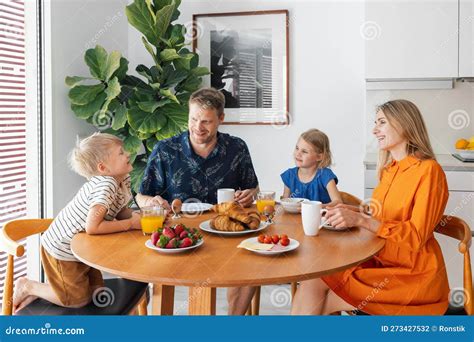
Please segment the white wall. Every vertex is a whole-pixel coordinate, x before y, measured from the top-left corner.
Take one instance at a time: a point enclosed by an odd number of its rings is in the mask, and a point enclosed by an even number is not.
[[[82,120],[76,118],[70,107],[67,95],[68,89],[64,82],[65,77],[74,75],[89,76],[89,72],[83,58],[85,51],[99,43],[108,51],[119,50],[126,56],[128,47],[127,36],[128,25],[124,11],[127,1],[117,0],[85,1],[81,0],[50,0],[45,3],[46,46],[46,62],[50,56],[51,63],[45,66],[46,78],[46,135],[47,153],[46,157],[47,187],[47,209],[49,217],[57,214],[75,194],[85,180],[70,170],[67,163],[67,155],[75,145],[76,135],[85,136],[93,131],[93,127]]]
[[[366,129],[367,152],[378,152],[377,143],[371,132],[375,115],[375,110],[376,106],[393,99],[406,99],[411,101],[418,106],[424,118],[429,134],[434,151],[439,154],[450,154],[455,152],[455,141],[463,137],[467,139],[474,135],[474,83],[462,82],[455,82],[455,89],[429,90],[367,91],[367,97],[366,118],[367,122]]]
[[[192,14],[218,12],[229,12],[276,9],[288,9],[290,26],[290,103],[291,125],[283,129],[264,126],[222,126],[221,130],[240,137],[246,141],[250,150],[261,188],[272,189],[281,192],[283,187],[279,175],[284,170],[293,166],[292,152],[299,134],[310,128],[315,127],[327,133],[330,139],[335,163],[334,170],[340,181],[340,189],[363,197],[363,159],[365,147],[365,131],[363,123],[365,110],[364,55],[364,42],[359,32],[364,16],[363,2],[321,1],[225,1],[183,0],[180,9],[181,15],[178,21],[184,24],[192,22]],[[129,54],[130,64],[135,66],[140,63],[151,64],[151,59],[141,45],[139,32],[130,27],[129,36]]]

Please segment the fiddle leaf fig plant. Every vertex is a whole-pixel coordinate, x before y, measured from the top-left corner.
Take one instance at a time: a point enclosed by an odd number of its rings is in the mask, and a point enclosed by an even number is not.
[[[129,74],[129,61],[118,51],[108,52],[100,45],[85,51],[84,60],[89,69],[90,76],[67,76],[65,82],[70,89],[68,95],[72,110],[78,118],[85,120],[102,131],[116,135],[124,140],[124,148],[130,153],[134,168],[132,175],[132,188],[136,192],[142,177],[148,157],[155,144],[160,140],[168,138],[187,129],[188,111],[188,101],[191,93],[200,88],[202,76],[209,75],[209,70],[205,67],[199,66],[199,56],[188,49],[185,40],[186,28],[180,24],[172,24],[180,15],[178,8],[182,0],[134,0],[126,9],[126,15],[129,23],[142,34],[141,39],[145,49],[152,57],[154,64],[150,66],[139,64],[135,69],[136,75]]]

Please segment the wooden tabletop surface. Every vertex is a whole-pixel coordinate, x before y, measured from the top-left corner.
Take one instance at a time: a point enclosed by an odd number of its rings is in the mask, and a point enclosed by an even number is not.
[[[300,214],[289,214],[277,209],[276,222],[262,232],[230,237],[203,232],[204,244],[198,248],[181,254],[163,254],[145,247],[145,243],[149,238],[137,230],[128,232],[105,235],[89,235],[85,233],[76,234],[71,245],[73,252],[79,260],[100,270],[133,280],[166,285],[200,287],[219,287],[278,284],[314,278],[346,269],[370,258],[384,247],[384,241],[365,229],[357,228],[337,232],[321,229],[317,237],[304,236]],[[261,255],[236,247],[243,240],[260,234],[280,234],[284,233],[300,242],[300,246],[294,251],[272,256]],[[198,227],[200,222],[207,220],[216,214],[205,213],[196,217],[183,218],[170,221],[172,223],[183,223],[190,227]]]

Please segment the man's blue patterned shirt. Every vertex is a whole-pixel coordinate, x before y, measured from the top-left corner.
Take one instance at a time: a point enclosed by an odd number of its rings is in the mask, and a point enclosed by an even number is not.
[[[257,187],[258,181],[246,143],[242,139],[223,133],[217,132],[217,145],[207,158],[203,158],[195,153],[190,144],[188,130],[171,138],[160,141],[155,146],[149,158],[139,191],[142,195],[154,196],[159,195],[168,201],[178,198],[184,201],[190,199],[196,199],[202,202],[213,204],[217,202],[217,188],[232,188],[236,190],[243,190]]]

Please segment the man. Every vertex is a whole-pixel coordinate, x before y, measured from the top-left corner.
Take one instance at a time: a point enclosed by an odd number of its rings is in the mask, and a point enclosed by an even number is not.
[[[247,146],[244,141],[239,138],[218,132],[219,125],[223,122],[225,101],[224,96],[218,91],[212,88],[203,88],[192,94],[189,101],[189,108],[188,131],[157,143],[151,153],[137,197],[140,206],[156,204],[169,208],[169,202],[178,197],[183,201],[190,198],[197,199],[205,203],[217,203],[217,188],[232,188],[236,190],[235,200],[245,206],[250,206],[257,191],[258,182]]]
[[[169,203],[177,197],[183,201],[192,198],[205,203],[217,203],[217,188],[232,188],[236,190],[234,199],[246,207],[251,205],[258,188],[258,182],[247,146],[242,139],[218,132],[219,125],[224,121],[225,98],[220,92],[212,88],[204,88],[192,93],[189,102],[189,108],[188,131],[157,143],[154,148],[149,158],[142,182],[136,198],[139,206],[160,205],[169,209]],[[229,304],[229,314],[244,314],[255,290],[254,286],[241,288],[229,288],[227,292]]]

